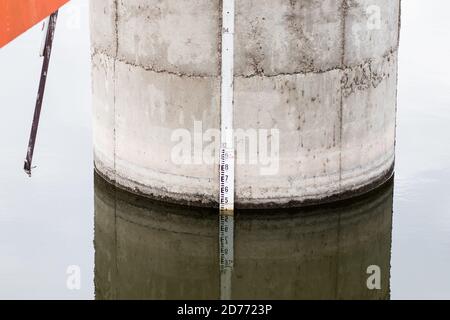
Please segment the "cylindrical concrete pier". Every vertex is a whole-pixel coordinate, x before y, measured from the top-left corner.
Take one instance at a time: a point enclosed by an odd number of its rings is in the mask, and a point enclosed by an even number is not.
[[[386,181],[392,175],[394,162],[397,72],[400,0],[236,0],[234,103],[234,129],[241,134],[237,137],[236,174],[236,206],[241,207],[279,207],[318,203],[350,196],[372,189]],[[143,195],[180,203],[213,206],[218,202],[219,180],[217,163],[219,144],[215,130],[220,129],[221,37],[222,0],[105,0],[91,2],[95,166],[98,172],[121,187]]]

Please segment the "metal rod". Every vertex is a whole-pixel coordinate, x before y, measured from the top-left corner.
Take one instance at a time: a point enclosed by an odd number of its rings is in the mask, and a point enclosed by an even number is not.
[[[36,103],[32,125],[28,146],[26,158],[24,164],[24,169],[27,174],[31,176],[32,163],[39,123],[41,110],[42,106],[46,83],[49,64],[51,55],[52,47],[56,25],[58,13],[56,10],[50,17],[48,21],[48,25],[47,32],[45,36],[45,40],[44,57],[41,75]]]

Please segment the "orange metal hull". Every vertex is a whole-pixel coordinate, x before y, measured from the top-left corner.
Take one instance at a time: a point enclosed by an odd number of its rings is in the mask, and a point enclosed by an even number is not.
[[[11,41],[48,16],[70,0],[0,0],[0,48],[4,46]]]

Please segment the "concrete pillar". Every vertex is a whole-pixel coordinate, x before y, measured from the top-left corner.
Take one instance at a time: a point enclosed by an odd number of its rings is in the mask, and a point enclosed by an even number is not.
[[[285,210],[269,211],[270,217],[240,214],[236,218],[234,246],[235,250],[234,267],[231,284],[231,299],[389,299],[390,289],[390,273],[393,187],[391,183],[362,199],[345,204],[295,209],[283,217]],[[216,299],[220,298],[218,236],[218,221],[216,211],[211,209],[200,209],[169,206],[132,196],[128,193],[117,191],[97,176],[95,186],[95,290],[97,299]],[[381,289],[369,290],[367,281],[371,274],[367,273],[369,266],[379,266]]]
[[[238,152],[236,158],[236,206],[241,207],[280,207],[324,202],[361,193],[380,185],[392,175],[394,162],[397,70],[400,0],[236,0],[235,61],[235,130],[241,130],[236,142],[241,146],[250,141],[247,152]],[[218,155],[219,141],[214,133],[220,126],[221,0],[103,0],[91,2],[92,51],[95,165],[98,172],[124,189],[144,195],[178,203],[213,206],[218,202],[218,163],[209,161],[208,153]],[[192,158],[181,162],[176,159],[177,147],[190,139],[192,144]],[[271,157],[263,157],[261,141],[266,141]],[[253,161],[245,160],[253,146],[257,148]]]

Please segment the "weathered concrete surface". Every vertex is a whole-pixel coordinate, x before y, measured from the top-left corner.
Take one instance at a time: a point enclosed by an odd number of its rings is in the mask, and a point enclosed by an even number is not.
[[[237,75],[251,76],[256,74],[273,75],[302,73],[314,71],[322,71],[335,68],[341,65],[343,40],[342,33],[344,22],[341,9],[342,1],[328,0],[293,1],[279,0],[259,0],[241,1],[237,0],[236,5],[236,71]]]
[[[235,71],[235,129],[278,129],[280,138],[279,157],[279,171],[274,175],[261,175],[262,164],[238,164],[236,170],[236,199],[238,207],[290,206],[339,198],[368,190],[383,183],[392,173],[394,161],[398,39],[400,6],[398,0],[236,0]],[[174,145],[171,136],[175,129],[187,129],[194,138],[194,121],[201,121],[203,130],[220,128],[220,54],[221,0],[122,0],[91,1],[92,48],[93,58],[94,143],[96,168],[104,177],[133,192],[177,202],[209,206],[216,205],[218,200],[218,165],[213,163],[189,164],[175,164],[171,156]],[[217,152],[220,141],[214,141]]]
[[[231,294],[232,299],[388,299],[390,292],[390,265],[392,214],[392,182],[375,193],[350,203],[312,209],[300,209],[285,216],[285,211],[270,211],[268,216],[256,216],[239,213],[235,222],[235,258]],[[97,299],[219,299],[219,259],[217,234],[218,222],[216,211],[183,208],[158,204],[114,189],[97,176],[95,186],[95,290]],[[367,286],[367,268],[373,265],[380,266],[381,290],[369,290]]]

